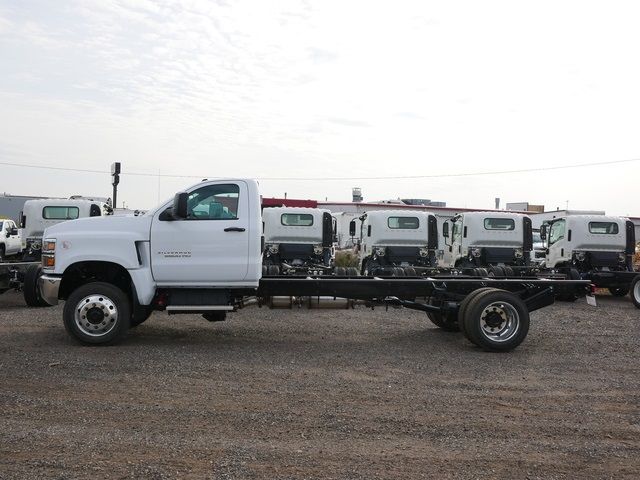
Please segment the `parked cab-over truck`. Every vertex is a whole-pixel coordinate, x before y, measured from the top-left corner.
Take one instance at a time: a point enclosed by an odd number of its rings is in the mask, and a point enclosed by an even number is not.
[[[527,279],[526,283],[516,279],[485,279],[452,277],[424,278],[366,278],[277,276],[262,278],[262,224],[260,198],[257,182],[245,179],[202,181],[142,216],[134,217],[96,217],[58,224],[45,230],[42,259],[45,274],[39,280],[41,295],[51,306],[64,299],[63,322],[69,334],[81,342],[89,344],[115,343],[125,336],[129,328],[145,321],[154,310],[165,310],[169,313],[201,313],[210,320],[222,320],[225,313],[246,306],[251,300],[276,296],[332,296],[366,301],[372,304],[391,304],[439,315],[449,331],[459,327],[469,340],[487,350],[504,351],[517,347],[526,337],[529,326],[529,312],[554,303],[554,289],[586,290],[589,282]],[[228,209],[210,209],[211,202],[223,203]],[[424,297],[430,300],[424,303],[415,300]]]
[[[361,273],[365,275],[408,276],[416,276],[437,266],[436,251],[438,247],[437,221],[435,216],[419,211],[393,210],[368,211],[360,217],[362,221],[361,226],[359,256]]]
[[[264,228],[264,235],[263,274],[268,275],[313,275],[331,274],[334,266],[334,257],[335,221],[328,210],[312,208],[284,207],[264,208],[262,215]]]
[[[572,215],[555,219],[541,226],[541,237],[547,241],[545,268],[565,274],[572,278],[588,279],[598,287],[607,288],[613,296],[625,296],[630,290],[633,281],[640,273],[633,270],[633,256],[635,252],[635,226],[631,221],[623,217],[609,216]],[[640,296],[635,303],[640,307]]]
[[[42,247],[42,237],[45,229],[62,222],[79,218],[101,216],[110,211],[110,207],[106,202],[83,198],[72,198],[68,199],[39,199],[26,201],[21,214],[21,223],[24,248],[23,261],[36,261],[40,259]]]
[[[443,235],[448,246],[445,256],[446,267],[465,270],[474,269],[484,269],[496,276],[513,275],[514,271],[528,269],[531,262],[531,253],[533,246],[532,220],[526,215],[507,212],[467,212],[456,216],[443,225]]]

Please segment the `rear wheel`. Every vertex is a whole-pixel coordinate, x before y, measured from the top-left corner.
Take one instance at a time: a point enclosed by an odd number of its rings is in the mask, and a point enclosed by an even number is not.
[[[485,291],[493,290],[493,287],[485,287],[474,290],[470,293],[464,298],[460,304],[458,311],[458,316],[457,320],[458,322],[459,330],[463,332],[464,336],[473,343],[475,343],[468,335],[465,330],[464,323],[464,316],[467,308],[470,302],[476,297],[480,294]]]
[[[479,294],[469,302],[464,313],[464,330],[473,343],[488,351],[509,351],[520,345],[527,335],[529,327],[529,313],[524,303],[520,298],[505,290],[493,289]]]
[[[82,343],[95,345],[116,343],[124,338],[130,326],[131,312],[131,304],[125,293],[114,285],[102,282],[94,282],[81,286],[71,293],[65,303],[63,313],[64,324],[68,333]]]
[[[630,291],[630,287],[609,287],[608,289],[611,295],[617,297],[623,297],[627,295]]]
[[[5,258],[5,249],[4,245],[0,245],[0,261],[3,261]]]
[[[280,274],[280,268],[276,265],[269,265],[268,268],[268,275],[271,276],[276,276]]]
[[[346,271],[345,267],[336,267],[334,271],[336,277],[337,276],[344,276],[346,275]]]
[[[355,267],[348,267],[347,270],[347,275],[352,277],[356,277],[360,275],[358,269]]]
[[[43,307],[48,305],[41,296],[39,285],[39,279],[42,274],[42,270],[41,266],[33,264],[28,267],[25,273],[22,289],[23,289],[23,296],[27,305],[31,307]]]
[[[637,275],[633,280],[631,284],[630,294],[632,302],[636,307],[640,309],[640,275]]]
[[[570,289],[569,293],[561,293],[556,295],[555,299],[559,301],[570,302],[574,302],[580,297],[574,290],[576,289]],[[580,280],[581,276],[579,272],[576,268],[571,268],[566,271],[566,276],[568,280]]]
[[[417,273],[414,267],[406,267],[404,268],[405,276],[411,277],[413,277],[417,276]]]

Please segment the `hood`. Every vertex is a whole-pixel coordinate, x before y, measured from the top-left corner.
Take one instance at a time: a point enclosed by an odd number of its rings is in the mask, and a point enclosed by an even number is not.
[[[47,228],[44,233],[44,237],[54,238],[60,235],[75,235],[109,237],[113,236],[118,237],[125,236],[134,238],[141,241],[148,241],[150,237],[150,229],[152,217],[148,216],[102,216],[100,217],[90,217],[67,221],[57,224]]]

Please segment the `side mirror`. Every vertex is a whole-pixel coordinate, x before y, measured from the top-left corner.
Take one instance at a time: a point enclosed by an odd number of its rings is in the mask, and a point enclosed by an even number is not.
[[[5,233],[6,238],[9,238],[11,236],[11,232],[10,231],[6,231],[6,235]]]
[[[547,232],[547,225],[545,224],[543,224],[540,229],[540,236],[541,240],[546,240]]]
[[[12,228],[9,232],[7,236],[14,236],[18,235],[18,229],[16,228]]]
[[[356,224],[355,220],[351,220],[349,226],[349,233],[350,237],[355,237],[356,235]]]
[[[188,192],[180,192],[175,195],[174,198],[172,213],[175,218],[186,219],[188,214],[187,210],[188,198]]]
[[[449,223],[448,221],[444,221],[442,229],[443,237],[448,238],[449,236]]]

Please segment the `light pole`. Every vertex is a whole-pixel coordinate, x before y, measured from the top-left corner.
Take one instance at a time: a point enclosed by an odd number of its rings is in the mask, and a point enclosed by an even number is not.
[[[113,191],[113,209],[115,210],[117,203],[117,187],[119,183],[119,175],[121,171],[121,166],[120,162],[114,162],[111,166],[111,171]]]

